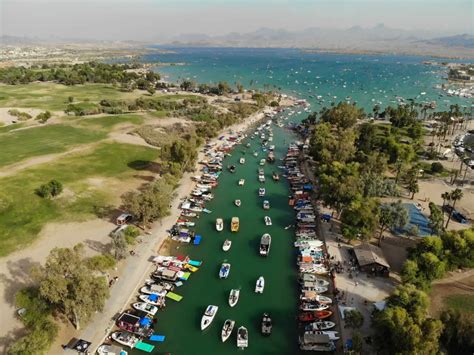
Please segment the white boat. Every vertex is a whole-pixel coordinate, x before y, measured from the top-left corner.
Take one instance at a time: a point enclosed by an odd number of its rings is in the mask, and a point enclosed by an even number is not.
[[[259,250],[259,252],[261,256],[268,256],[270,250],[271,244],[271,238],[270,234],[266,233],[262,235]]]
[[[224,227],[224,223],[222,218],[217,218],[216,221],[216,230],[220,232],[221,231],[222,231]]]
[[[259,191],[258,192],[260,197],[261,197],[265,196],[265,192],[266,192],[265,188],[259,188]]]
[[[240,222],[238,217],[232,217],[231,222],[231,232],[239,232]]]
[[[258,152],[254,152],[253,154],[256,158],[258,156]]]
[[[335,327],[336,324],[334,322],[328,321],[320,321],[316,322],[313,322],[306,326],[306,330],[327,330],[332,328]]]
[[[235,323],[235,321],[233,320],[227,319],[224,323],[221,333],[221,338],[222,342],[224,342],[229,338],[232,333]]]
[[[261,181],[262,183],[265,182],[265,176],[263,175],[259,175],[258,179],[260,183]]]
[[[240,179],[238,183],[239,186],[243,186],[245,183],[245,179]]]
[[[129,353],[128,352],[122,349],[123,348],[115,345],[103,344],[97,348],[97,354],[102,355],[126,355]]]
[[[234,204],[238,207],[242,206],[241,205],[241,201],[242,200],[238,199],[234,201]]]
[[[222,278],[226,279],[228,276],[230,272],[231,264],[227,263],[222,263],[219,273],[219,276],[222,280]]]
[[[264,200],[263,203],[263,209],[267,210],[270,209],[270,202],[268,200]]]
[[[207,328],[212,322],[217,312],[219,307],[214,305],[209,305],[206,309],[206,310],[202,317],[201,322],[201,330],[203,330]]]
[[[223,244],[222,249],[223,251],[227,251],[231,248],[232,242],[231,240],[227,239],[226,239]]]
[[[132,305],[134,309],[142,311],[153,316],[154,315],[157,313],[158,309],[159,308],[151,304],[144,302],[137,302]]]
[[[263,293],[265,284],[265,281],[263,276],[260,276],[256,282],[255,293]]]
[[[305,334],[312,334],[321,335],[325,335],[329,336],[329,339],[332,340],[339,340],[340,338],[337,331],[305,331]]]
[[[245,164],[245,158],[241,157],[243,158],[240,158],[239,162],[241,163],[239,164]]]
[[[163,306],[164,304],[164,297],[159,297],[161,296],[155,297],[158,295],[150,294],[152,295],[143,294],[141,295],[139,295],[139,299],[145,302],[155,306]]]
[[[238,289],[232,289],[230,292],[228,300],[230,307],[234,307],[237,303],[239,299],[240,294],[240,290]]]
[[[269,216],[265,216],[264,218],[265,224],[266,226],[270,226],[272,225],[272,221],[270,217]]]
[[[242,326],[238,328],[237,337],[237,347],[243,349],[248,347],[248,329]]]
[[[139,339],[139,338],[132,334],[128,332],[122,331],[118,331],[111,334],[111,338],[116,342],[122,345],[129,347],[133,349],[140,340]]]
[[[259,164],[261,165],[259,166],[264,166],[265,164],[265,159],[261,159]]]

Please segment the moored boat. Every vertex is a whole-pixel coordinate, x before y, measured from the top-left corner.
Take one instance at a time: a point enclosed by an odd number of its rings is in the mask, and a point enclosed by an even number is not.
[[[118,331],[111,334],[111,338],[116,342],[120,344],[131,348],[132,350],[136,345],[139,341],[140,341],[138,337],[137,337],[131,333],[123,331]]]
[[[226,279],[228,276],[230,272],[231,264],[229,263],[222,263],[221,268],[220,266],[219,276],[222,280],[222,278]]]
[[[141,294],[143,295],[139,295],[139,299],[143,301],[152,305],[160,307],[164,306],[165,302],[165,300],[164,296],[160,296],[155,294]]]
[[[271,238],[270,234],[266,233],[262,235],[260,243],[259,252],[261,256],[268,256],[270,250],[271,244]]]
[[[238,328],[237,337],[237,347],[243,349],[248,347],[248,329],[242,326]]]
[[[262,317],[261,326],[261,331],[263,335],[270,335],[272,331],[272,320],[268,313],[264,313]]]
[[[115,345],[103,344],[98,347],[96,351],[98,355],[126,355],[129,353],[128,352],[122,349],[123,348]]]
[[[242,200],[238,199],[234,201],[234,204],[238,207],[242,206],[241,205],[241,201]]]
[[[222,247],[223,251],[227,251],[231,248],[232,242],[232,241],[228,239],[227,238],[224,242]]]
[[[307,330],[327,330],[332,328],[335,327],[336,324],[334,322],[328,321],[318,321],[309,324],[304,328]]]
[[[239,219],[238,217],[232,217],[231,224],[231,232],[238,232],[240,224]]]
[[[260,293],[262,294],[264,290],[265,282],[264,278],[265,277],[261,276],[257,279],[255,290],[255,293]]]
[[[340,338],[337,331],[316,331],[310,330],[312,331],[305,331],[305,334],[316,334],[320,335],[323,334],[329,336],[329,339],[332,340],[339,340]]]
[[[238,289],[232,289],[230,292],[228,300],[230,307],[234,307],[237,303],[239,299],[240,294],[240,290]]]
[[[270,209],[270,202],[268,200],[264,200],[263,203],[263,209],[267,210]]]
[[[144,302],[136,302],[138,303],[133,303],[133,308],[137,310],[142,311],[153,316],[154,315],[157,313],[158,309],[159,308],[151,304]]]
[[[219,308],[218,306],[212,305],[208,305],[202,317],[201,322],[201,330],[203,330],[207,328],[212,322]]]
[[[239,160],[240,164],[245,164],[245,158],[243,157],[242,156]]]
[[[278,173],[274,172],[272,175],[273,180],[275,181],[279,181],[280,177]]]
[[[222,218],[217,218],[216,221],[216,230],[218,231],[222,231],[224,227],[224,223]]]
[[[229,338],[232,333],[235,323],[235,321],[233,320],[227,319],[224,323],[221,333],[221,338],[222,342],[224,342]]]
[[[322,310],[322,311],[302,312],[299,316],[299,320],[304,322],[311,321],[311,322],[320,319],[324,319],[330,317],[332,314],[332,312],[328,310]]]
[[[265,192],[266,192],[265,188],[259,188],[259,189],[258,193],[260,197],[261,197],[265,196]]]
[[[265,224],[266,226],[270,226],[272,225],[272,221],[270,217],[269,216],[265,216],[264,218]]]

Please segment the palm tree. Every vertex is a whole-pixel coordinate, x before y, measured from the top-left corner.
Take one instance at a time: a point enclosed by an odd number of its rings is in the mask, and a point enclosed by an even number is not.
[[[414,178],[410,178],[410,179],[408,182],[407,188],[410,193],[412,193],[411,199],[413,200],[416,193],[419,192],[419,185],[417,180],[416,177],[412,177]]]
[[[455,205],[457,201],[461,200],[463,196],[463,193],[461,189],[457,188],[455,190],[451,192],[450,196],[450,200],[453,201],[452,206],[452,208],[449,214],[449,216],[445,227],[447,230],[447,228],[452,217],[452,215],[455,209]]]
[[[444,207],[446,203],[446,201],[450,202],[450,192],[446,191],[447,192],[442,193],[441,196],[443,200],[443,204],[442,206]]]

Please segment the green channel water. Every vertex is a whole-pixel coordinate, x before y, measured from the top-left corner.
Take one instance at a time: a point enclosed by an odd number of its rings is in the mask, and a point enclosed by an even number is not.
[[[238,167],[234,175],[225,169],[219,180],[219,185],[213,192],[215,198],[205,206],[212,211],[211,215],[202,214],[194,230],[204,238],[199,246],[180,245],[175,252],[188,255],[193,259],[203,261],[203,265],[184,285],[174,290],[185,297],[179,304],[167,299],[167,307],[157,315],[155,333],[167,335],[164,343],[156,343],[155,354],[166,353],[185,355],[198,354],[230,354],[240,351],[236,345],[236,329],[242,325],[249,329],[249,347],[244,351],[249,354],[298,354],[297,315],[297,305],[298,293],[293,231],[283,229],[294,221],[294,211],[288,205],[288,184],[282,176],[279,182],[272,181],[272,172],[277,171],[282,174],[282,170],[277,167],[286,153],[292,135],[280,127],[272,126],[274,134],[273,141],[275,148],[276,163],[264,165],[266,180],[264,185],[257,180],[258,162],[267,155],[261,151],[260,139],[246,139],[252,146],[247,149],[244,144],[236,146],[231,157],[225,158],[224,167],[232,163]],[[204,331],[200,331],[200,320],[205,309],[208,304],[219,305],[219,310],[211,326]],[[260,332],[261,315],[268,311],[274,322],[273,332],[270,337],[263,337]],[[236,320],[234,334],[223,344],[220,338],[222,325],[227,318]],[[267,258],[259,256],[260,237],[267,231],[272,237],[271,251]],[[232,309],[228,304],[228,296],[231,288],[241,288],[239,303]],[[218,277],[219,266],[225,261],[231,263],[231,270],[228,279],[223,280]],[[264,294],[254,294],[256,280],[262,274],[266,278]],[[240,217],[240,229],[238,233],[230,233],[230,221],[233,216]],[[219,217],[225,218],[225,230],[217,233],[214,220]],[[232,248],[227,252],[222,251],[222,243],[227,238],[232,239]],[[262,206],[263,199],[269,199],[271,206],[270,210],[265,211]],[[258,197],[258,188],[263,185],[266,189],[266,197]],[[271,217],[273,226],[265,226],[264,220],[265,214]],[[234,205],[234,199],[242,199],[241,208]],[[245,186],[237,186],[240,178],[246,179]],[[244,165],[239,164],[239,159],[243,156],[247,159]],[[252,154],[256,149],[259,153],[257,158]]]

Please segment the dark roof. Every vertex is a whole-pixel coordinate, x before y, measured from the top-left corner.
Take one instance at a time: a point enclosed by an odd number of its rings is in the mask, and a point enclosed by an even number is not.
[[[358,261],[359,265],[362,266],[370,265],[375,263],[383,266],[390,269],[390,266],[385,258],[381,249],[371,244],[367,243],[363,243],[353,248]]]
[[[119,317],[118,321],[133,325],[137,324],[139,322],[140,318],[134,315],[128,313],[124,313]]]

